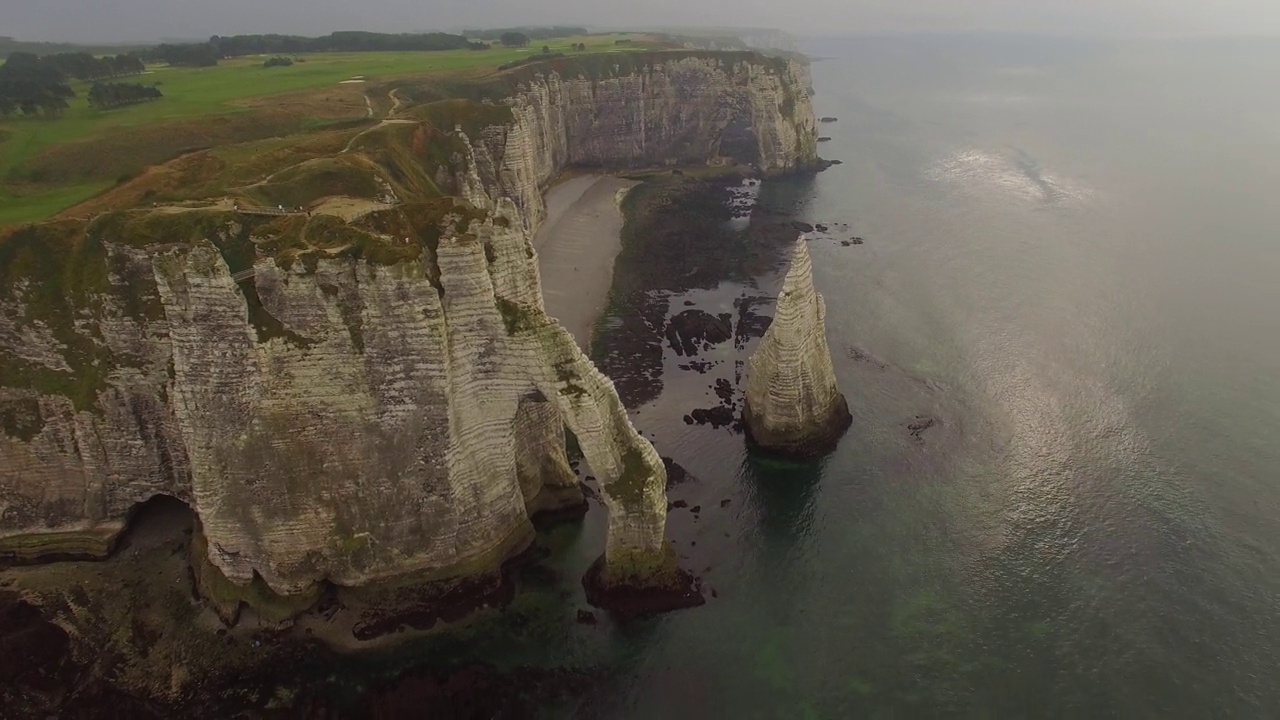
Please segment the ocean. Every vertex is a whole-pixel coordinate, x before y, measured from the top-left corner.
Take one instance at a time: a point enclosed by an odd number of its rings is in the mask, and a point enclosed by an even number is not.
[[[702,510],[673,509],[669,529],[686,562],[716,593],[704,607],[637,623],[573,626],[573,590],[552,649],[506,638],[501,656],[608,668],[583,711],[619,717],[1114,717],[1280,717],[1280,199],[1280,42],[1074,42],[1002,37],[813,40],[815,109],[838,120],[821,124],[823,157],[844,161],[809,181],[765,182],[760,199],[784,197],[799,220],[842,228],[811,240],[817,286],[827,299],[829,343],[855,422],[836,452],[821,463],[795,466],[754,455],[732,431],[680,422],[693,407],[714,405],[713,378],[728,378],[741,350],[719,345],[703,358],[718,364],[705,375],[676,370],[685,359],[666,348],[663,392],[632,412],[638,427],[699,479],[671,493]],[[691,306],[716,315],[777,280],[775,274],[665,294],[671,315]],[[556,556],[570,583],[598,543],[601,518],[595,511]],[[613,318],[596,350],[607,355]]]
[[[734,190],[747,215],[725,220],[688,199],[685,216],[626,240],[593,356],[617,380],[639,429],[696,478],[672,488],[668,531],[685,567],[702,576],[706,606],[620,623],[597,611],[591,624],[578,580],[603,546],[604,512],[595,500],[585,520],[541,535],[542,564],[525,570],[513,605],[444,635],[333,669],[325,682],[333,695],[352,698],[413,668],[482,663],[531,681],[526,698],[549,717],[698,718],[1274,718],[1280,712],[1280,188],[1280,42],[1093,42],[978,36],[811,40],[816,113],[838,119],[822,125],[821,155],[844,162],[812,178],[771,181]],[[826,225],[809,240],[817,287],[825,295],[829,345],[854,421],[835,453],[820,462],[794,465],[751,453],[733,429],[686,421],[691,411],[733,401],[751,341],[703,343],[693,358],[663,335],[671,316],[696,310],[743,326],[742,299],[764,314],[780,278],[779,252],[752,244],[793,221]]]

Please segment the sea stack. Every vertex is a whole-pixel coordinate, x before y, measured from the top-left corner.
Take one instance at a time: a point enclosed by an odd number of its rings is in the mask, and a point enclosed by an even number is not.
[[[797,459],[812,459],[830,452],[851,423],[847,403],[837,386],[825,333],[825,304],[813,285],[811,260],[802,235],[795,245],[790,268],[777,301],[773,320],[747,365],[743,420],[750,440],[766,451]]]

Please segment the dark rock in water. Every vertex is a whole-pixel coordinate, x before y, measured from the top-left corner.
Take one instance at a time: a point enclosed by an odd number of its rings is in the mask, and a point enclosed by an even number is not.
[[[822,232],[828,232],[829,226],[823,223],[818,223],[814,225],[815,230]]]
[[[907,425],[910,435],[918,442],[923,442],[922,433],[937,424],[937,420],[933,417],[922,415],[917,415],[914,420]]]
[[[841,245],[845,247],[851,246],[853,242],[846,240],[842,241],[841,240]]]
[[[688,507],[687,501],[683,500],[676,500],[669,505],[674,509],[682,509]]]
[[[817,142],[828,142],[833,138],[826,136],[821,136],[817,138]]]
[[[731,402],[734,394],[734,389],[732,385],[727,379],[720,378],[715,381],[714,389],[715,394],[727,403]]]
[[[691,425],[695,424],[694,418],[690,415],[687,414],[683,416],[683,420],[687,425]]]
[[[825,116],[820,118],[820,122],[825,123],[830,123],[837,122],[838,118],[830,116]]]
[[[731,426],[735,420],[735,414],[730,408],[722,406],[708,409],[696,409],[690,414],[697,425],[710,425],[714,428],[718,428]]]
[[[727,499],[722,500],[719,507],[723,508],[728,507],[731,503],[731,499],[725,498]]]
[[[749,339],[763,337],[772,321],[770,316],[756,314],[752,309],[757,305],[764,305],[771,304],[774,299],[763,296],[741,297],[734,303],[738,310],[738,319],[735,332],[735,348],[743,349]],[[741,360],[737,364],[741,366]]]
[[[583,584],[588,602],[594,606],[607,608],[611,613],[622,618],[641,617],[683,608],[695,607],[705,604],[698,579],[683,569],[675,569],[666,583],[658,584],[648,584],[638,587],[623,583],[605,583],[604,564],[602,556],[591,567],[583,578]]]
[[[851,237],[849,241],[851,244],[858,245],[864,244],[864,239],[860,237],[855,236]]]
[[[577,622],[580,624],[595,626],[598,622],[596,616],[592,611],[579,609],[577,612]]]
[[[691,300],[685,300],[684,303],[685,306],[691,306],[695,305],[695,302]]]
[[[666,331],[666,338],[678,355],[691,357],[697,354],[700,348],[707,348],[733,338],[732,315],[724,314],[718,317],[701,310],[692,309],[683,311],[670,319]]]
[[[701,512],[701,508],[702,509],[700,505],[696,505],[691,508],[690,509],[693,514],[697,514]]]
[[[666,489],[670,489],[690,481],[697,480],[688,471],[669,457],[663,457],[661,458],[667,473]],[[689,418],[690,424],[692,424],[692,418]]]
[[[678,365],[679,369],[687,371],[694,371],[700,374],[704,374],[717,365],[722,361],[714,361],[694,360],[688,363]]]
[[[790,224],[795,230],[806,233],[814,231],[814,226],[808,223],[801,221],[792,221]]]

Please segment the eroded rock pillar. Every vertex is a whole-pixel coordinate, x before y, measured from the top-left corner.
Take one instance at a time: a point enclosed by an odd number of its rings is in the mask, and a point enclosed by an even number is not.
[[[750,439],[764,450],[801,460],[816,457],[831,451],[852,421],[846,401],[837,386],[825,332],[825,304],[813,285],[811,259],[802,236],[794,247],[791,265],[777,301],[774,319],[747,364],[743,417]]]

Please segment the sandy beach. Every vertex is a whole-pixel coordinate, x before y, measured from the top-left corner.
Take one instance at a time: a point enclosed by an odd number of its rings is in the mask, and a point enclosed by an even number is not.
[[[621,248],[620,233],[624,222],[618,199],[637,182],[608,176],[588,175],[572,178],[550,189],[546,195],[547,217],[534,237],[546,311],[569,331],[584,351],[589,349],[593,327],[603,311],[612,281],[614,261]]]

